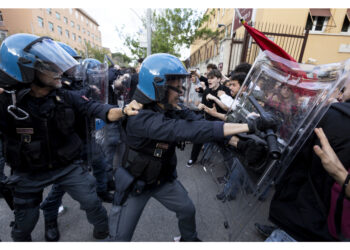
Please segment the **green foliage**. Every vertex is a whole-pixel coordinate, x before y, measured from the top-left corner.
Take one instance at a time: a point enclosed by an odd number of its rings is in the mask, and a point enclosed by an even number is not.
[[[82,57],[85,58],[94,58],[100,61],[100,62],[104,62],[104,56],[110,54],[110,51],[104,48],[99,48],[93,47],[88,43],[86,43],[87,53],[89,55],[86,55],[86,50],[83,54],[82,52]]]
[[[117,53],[112,53],[112,59],[120,66],[128,67],[130,66],[129,64],[131,63],[132,59],[125,54],[124,53],[116,52]]]
[[[180,48],[184,47],[188,48],[197,39],[208,39],[218,35],[218,31],[213,31],[203,26],[203,23],[207,21],[209,17],[208,15],[200,16],[196,10],[187,8],[180,8],[170,9],[165,9],[153,10],[151,28],[152,26],[152,48],[151,46],[152,53],[169,53],[179,57],[180,55]],[[125,41],[125,45],[129,48],[134,58],[146,57],[146,48],[140,47],[140,41],[136,38],[139,34],[127,35],[124,37]],[[143,20],[144,32],[146,32],[146,20],[144,16]]]

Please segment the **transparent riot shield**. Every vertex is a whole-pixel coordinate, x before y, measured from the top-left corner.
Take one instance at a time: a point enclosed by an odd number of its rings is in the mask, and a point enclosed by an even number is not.
[[[277,131],[258,131],[254,134],[242,134],[237,137],[245,147],[228,146],[217,144],[213,145],[209,144],[208,148],[204,150],[202,158],[203,171],[209,174],[218,188],[216,198],[216,209],[220,210],[227,223],[228,227],[234,225],[235,231],[227,229],[228,240],[244,240],[245,228],[261,211],[265,211],[265,219],[267,218],[268,204],[264,203],[271,193],[273,183],[277,181],[288,167],[302,146],[333,101],[340,93],[345,83],[350,80],[350,59],[342,62],[323,65],[308,65],[292,62],[279,57],[269,51],[265,51],[259,55],[252,67],[231,108],[227,115],[229,122],[246,123],[248,119],[254,119],[257,115],[264,116],[268,112],[273,114],[278,120]]]
[[[107,62],[101,63],[93,63],[87,62],[89,63],[83,63],[84,79],[84,84],[90,87],[91,91],[89,98],[102,103],[107,103],[108,101],[108,64]]]
[[[107,59],[102,63],[94,59],[87,59],[82,63],[83,71],[83,81],[85,87],[89,88],[87,96],[90,100],[93,100],[105,104],[108,102],[108,66]],[[100,164],[102,158],[103,160],[102,146],[104,141],[104,137],[105,131],[104,132],[105,123],[100,119],[96,118],[94,119],[87,119],[86,123],[87,125],[87,144],[86,148],[87,152],[87,161],[90,168],[94,168],[94,165]]]

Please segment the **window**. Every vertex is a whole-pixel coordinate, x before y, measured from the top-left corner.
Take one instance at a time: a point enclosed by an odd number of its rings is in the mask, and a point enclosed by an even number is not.
[[[65,30],[66,37],[69,38],[69,31],[67,30]]]
[[[89,22],[86,18],[86,24],[88,27],[89,23]]]
[[[348,8],[348,11],[349,13],[345,15],[344,21],[342,27],[341,32],[350,32],[350,24],[349,20],[350,16],[350,12]]]
[[[51,15],[52,11],[51,12],[51,8],[47,8],[46,10],[47,14]]]
[[[88,36],[90,36],[90,32],[88,30],[87,32]]]
[[[93,41],[94,39],[94,34],[91,34]]]
[[[324,31],[328,24],[329,19],[332,17],[330,10],[331,9],[310,9],[309,15],[308,16],[306,25],[305,29],[307,29],[311,31],[320,32],[324,32]]]
[[[76,10],[75,12],[75,16],[77,20],[79,18],[79,14]]]
[[[85,28],[82,28],[82,31],[84,35],[85,33]]]
[[[49,30],[53,32],[54,30],[54,26],[52,22],[48,22]]]
[[[0,30],[0,41],[3,41],[7,36],[7,32],[5,31]]]
[[[60,20],[60,13],[56,12],[56,19]]]
[[[57,29],[60,36],[62,36],[62,27],[61,26],[57,26]]]
[[[92,23],[90,21],[90,26],[92,29]]]
[[[77,24],[77,28],[80,32],[80,26],[81,25]]]
[[[38,21],[38,25],[41,27],[45,27],[44,26],[43,18],[39,17],[37,17]]]
[[[72,33],[72,38],[75,42],[76,38],[76,34],[74,33]]]
[[[0,13],[0,22],[3,22],[3,16],[1,10]]]
[[[84,22],[84,18],[81,14],[81,21]]]
[[[72,20],[70,23],[72,28],[73,27],[74,29],[75,24]]]
[[[80,44],[82,41],[81,36],[78,36],[78,40]]]
[[[64,17],[64,23],[67,24],[68,24],[68,20],[67,17]]]
[[[223,8],[222,17],[225,15],[225,8]]]
[[[69,8],[69,13],[72,14],[72,8]]]

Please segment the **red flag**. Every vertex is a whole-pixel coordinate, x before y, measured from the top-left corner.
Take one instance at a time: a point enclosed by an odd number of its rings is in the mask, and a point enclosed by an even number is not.
[[[296,62],[296,60],[292,57],[279,46],[264,35],[263,33],[256,29],[250,26],[244,21],[242,21],[243,24],[247,31],[253,38],[258,45],[262,50],[267,50],[279,56],[288,60]]]
[[[260,48],[264,51],[265,50],[269,51],[283,59],[280,59],[275,58],[275,62],[280,69],[289,74],[295,77],[305,79],[301,81],[309,80],[305,72],[299,68],[299,66],[295,59],[291,56],[279,46],[268,38],[260,31],[248,25],[246,21],[242,20],[242,23],[247,31],[252,37]],[[297,83],[294,87],[294,91],[300,94],[314,95],[315,94],[314,90],[300,88]],[[307,85],[314,85],[310,82],[309,84],[306,83],[304,87],[307,87]],[[276,56],[270,55],[272,58]],[[284,59],[289,61],[282,60]]]

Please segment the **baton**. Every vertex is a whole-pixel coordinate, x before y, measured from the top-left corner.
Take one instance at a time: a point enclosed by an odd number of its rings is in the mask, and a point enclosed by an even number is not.
[[[268,145],[269,151],[270,156],[274,159],[279,159],[281,155],[281,153],[278,147],[277,141],[277,137],[273,131],[272,129],[268,129],[264,132],[266,132],[266,140]],[[251,95],[247,97],[257,110],[262,118],[263,120],[264,118],[266,113],[259,103],[257,101],[254,96]]]

